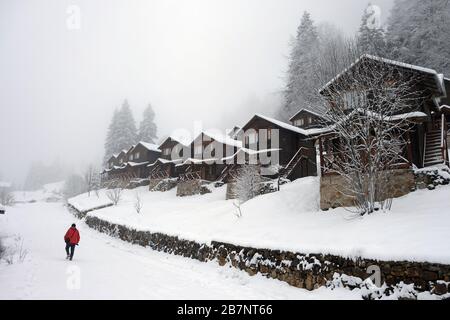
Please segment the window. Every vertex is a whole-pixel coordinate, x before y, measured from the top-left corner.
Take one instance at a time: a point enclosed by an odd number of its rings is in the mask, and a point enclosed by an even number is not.
[[[341,99],[343,100],[344,106],[347,109],[352,109],[357,108],[367,100],[368,94],[369,92],[366,90],[354,90],[352,91],[348,91],[342,94]]]
[[[133,159],[133,154],[131,154],[130,157],[130,161],[134,160]]]
[[[295,120],[294,125],[298,127],[304,126],[305,124],[305,122],[303,118]]]
[[[313,122],[313,120],[311,116],[309,116],[308,119],[308,124],[312,124]]]
[[[167,156],[171,154],[171,149],[169,148],[164,148],[163,153],[163,155]]]
[[[136,160],[140,158],[140,152],[136,152],[134,155],[134,157]]]

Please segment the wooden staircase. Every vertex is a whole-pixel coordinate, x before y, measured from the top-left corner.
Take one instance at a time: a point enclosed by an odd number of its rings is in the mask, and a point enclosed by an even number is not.
[[[237,166],[235,165],[227,165],[221,173],[217,180],[219,182],[225,182],[225,179],[229,176],[231,172],[233,172]]]
[[[297,167],[303,158],[306,157],[307,148],[303,147],[301,147],[294,156],[289,163],[283,170],[280,175],[280,178],[285,179],[289,179],[289,178]]]
[[[435,125],[434,125],[432,130],[426,133],[425,141],[424,160],[424,167],[428,167],[436,165],[445,163],[445,160],[442,149],[443,138],[441,125],[439,121],[436,121]]]

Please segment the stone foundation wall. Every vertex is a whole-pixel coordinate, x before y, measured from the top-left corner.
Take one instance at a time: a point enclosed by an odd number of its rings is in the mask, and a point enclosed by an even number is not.
[[[237,199],[236,188],[236,182],[232,181],[229,181],[227,184],[226,196],[226,200],[228,200]]]
[[[321,177],[320,183],[320,206],[322,210],[327,210],[331,208],[355,206],[354,197],[344,193],[346,182],[340,175],[328,175]],[[384,189],[385,193],[384,198],[396,198],[401,197],[415,190],[416,189],[415,182],[415,177],[413,171],[401,169],[401,170],[392,171],[388,180],[389,184]],[[381,201],[385,199],[377,199]]]
[[[82,211],[81,211],[77,209],[73,206],[71,204],[67,203],[67,207],[70,212],[75,215],[78,219],[82,219],[86,217],[87,213],[109,207],[113,206],[113,204],[109,204],[96,207],[88,210]]]
[[[177,196],[181,197],[188,196],[210,193],[211,191],[205,186],[208,182],[201,180],[195,179],[197,180],[182,181],[178,182],[177,189]]]
[[[156,191],[163,192],[165,192],[171,190],[177,186],[177,182],[178,183],[176,178],[174,179],[168,178],[170,179],[166,179],[160,180],[160,181],[156,186],[149,190],[154,192]]]
[[[380,261],[368,259],[352,259],[332,255],[312,254],[306,254],[274,250],[251,248],[213,241],[211,244],[202,244],[159,233],[155,233],[132,230],[120,225],[110,223],[94,217],[86,216],[86,224],[94,229],[129,242],[167,253],[174,254],[204,262],[209,261],[216,261],[222,266],[226,265],[243,270],[252,275],[259,273],[269,278],[278,279],[296,287],[311,290],[321,287],[332,281],[336,274],[352,276],[364,279],[369,277],[368,268],[375,266],[379,268],[382,281],[390,287],[400,283],[413,284],[417,291],[433,291],[439,294],[446,294],[449,290],[448,285],[450,281],[450,265],[399,261]]]
[[[154,189],[163,179],[149,179],[149,191],[153,191]]]

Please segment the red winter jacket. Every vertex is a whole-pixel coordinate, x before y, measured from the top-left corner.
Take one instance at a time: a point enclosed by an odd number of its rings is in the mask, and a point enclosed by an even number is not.
[[[69,242],[74,245],[78,244],[80,240],[80,236],[79,232],[75,227],[71,227],[66,233],[64,237],[65,242]]]

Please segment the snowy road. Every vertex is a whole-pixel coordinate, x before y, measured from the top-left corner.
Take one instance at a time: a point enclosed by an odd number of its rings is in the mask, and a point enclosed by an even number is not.
[[[9,265],[3,261],[0,265],[0,299],[354,299],[361,295],[345,290],[332,291],[327,289],[321,289],[311,292],[291,287],[279,281],[265,278],[261,276],[251,277],[241,271],[220,267],[215,263],[203,263],[193,260],[161,253],[126,243],[99,233],[89,228],[81,222],[74,219],[60,203],[39,203],[32,204],[22,204],[8,210],[7,215],[0,217],[0,234],[9,246],[23,242],[23,246],[28,252],[24,261]],[[63,235],[72,222],[77,222],[81,235],[80,245],[76,249],[74,262],[65,261]]]

